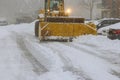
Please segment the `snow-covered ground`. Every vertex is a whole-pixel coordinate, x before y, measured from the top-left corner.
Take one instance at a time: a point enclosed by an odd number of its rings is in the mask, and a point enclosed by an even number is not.
[[[77,38],[72,41],[74,42],[39,42],[39,40],[35,37],[34,36],[34,22],[30,24],[11,25],[5,26],[0,27],[0,80],[120,80],[120,41],[118,40],[110,40],[106,37],[102,36],[92,36],[94,35],[82,36]]]

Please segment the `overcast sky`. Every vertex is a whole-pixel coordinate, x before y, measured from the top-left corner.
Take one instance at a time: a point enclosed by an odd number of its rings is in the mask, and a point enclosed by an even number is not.
[[[33,11],[37,10],[42,6],[43,6],[44,3],[42,2],[45,0],[0,0],[0,17],[3,16],[11,16],[17,13],[22,13],[20,12],[25,13],[29,13]],[[65,3],[67,3],[66,6],[68,7],[72,7],[69,5],[73,4],[71,5],[76,5],[76,2],[78,5],[79,0],[65,0]],[[74,9],[75,11],[75,8]]]
[[[33,11],[38,10],[41,6],[40,1],[43,1],[41,0],[0,0],[0,17],[4,16],[2,17],[7,16],[12,16],[17,13],[22,13],[20,12],[25,13],[29,13]]]

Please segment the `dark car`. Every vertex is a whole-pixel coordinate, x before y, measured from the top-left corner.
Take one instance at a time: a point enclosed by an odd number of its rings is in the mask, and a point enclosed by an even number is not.
[[[101,20],[97,26],[97,29],[107,26],[117,23],[119,23],[120,21],[120,19],[104,19],[106,20]]]

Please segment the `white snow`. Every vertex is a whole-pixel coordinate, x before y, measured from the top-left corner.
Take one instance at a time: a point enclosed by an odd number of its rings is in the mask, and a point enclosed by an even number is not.
[[[106,37],[102,36],[98,36],[88,35],[79,37],[73,40],[73,42],[39,42],[38,38],[34,37],[34,22],[30,24],[11,25],[5,26],[0,27],[0,80],[120,80],[120,41],[118,40],[110,40]],[[119,26],[120,24],[116,24],[116,26]]]

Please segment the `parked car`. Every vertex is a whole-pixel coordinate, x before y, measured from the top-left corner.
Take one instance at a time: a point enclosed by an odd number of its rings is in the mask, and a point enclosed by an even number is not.
[[[109,26],[104,27],[97,30],[97,33],[100,35],[106,36],[110,39],[114,40],[115,39],[119,39],[120,41],[120,22]]]
[[[111,18],[109,19],[110,18],[106,19],[100,20],[97,26],[97,29],[107,26],[117,23],[119,23],[120,21],[120,19]]]
[[[0,26],[4,26],[9,24],[8,23],[6,19],[0,19]]]

